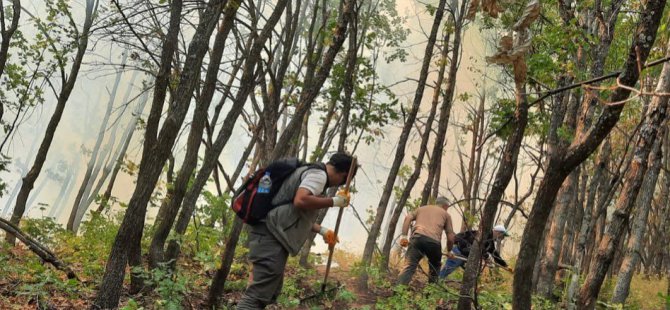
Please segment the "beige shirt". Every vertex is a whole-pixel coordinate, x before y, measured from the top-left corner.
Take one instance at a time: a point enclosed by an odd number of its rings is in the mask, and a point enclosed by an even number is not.
[[[441,238],[443,230],[448,235],[454,233],[452,225],[451,218],[446,209],[441,206],[435,205],[426,205],[408,214],[403,224],[402,232],[405,236],[409,230],[409,226],[412,221],[416,221],[415,228],[415,233],[431,238],[441,243]]]

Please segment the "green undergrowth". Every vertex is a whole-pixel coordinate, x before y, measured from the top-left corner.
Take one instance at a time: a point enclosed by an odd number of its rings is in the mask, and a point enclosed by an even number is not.
[[[23,231],[53,251],[55,255],[74,270],[80,281],[67,278],[64,273],[45,263],[24,246],[12,247],[0,243],[0,309],[84,309],[90,307],[105,270],[105,265],[121,220],[121,215],[110,216],[94,214],[79,228],[79,234],[75,236],[49,218],[24,220],[21,227]],[[329,288],[338,280],[343,284],[341,288],[323,296],[319,295],[324,271],[322,257],[310,255],[310,263],[317,268],[302,268],[295,257],[289,258],[284,279],[284,285],[275,308],[284,309],[454,309],[458,301],[462,271],[458,270],[449,277],[449,281],[428,285],[426,276],[418,271],[411,286],[396,286],[398,267],[386,272],[374,265],[366,270],[369,276],[369,291],[359,291],[354,283],[362,270],[357,257],[344,251],[336,251],[334,256],[339,266],[330,271]],[[165,267],[151,270],[145,267],[134,269],[151,289],[140,294],[129,296],[128,289],[130,272],[127,273],[119,309],[201,309],[207,297],[212,278],[221,264],[221,257],[231,222],[224,223],[223,218],[231,219],[228,209],[220,208],[216,211],[196,211],[195,224],[189,226],[185,235],[180,240],[171,235],[169,239],[180,243],[182,253],[175,272],[168,272]],[[647,279],[636,275],[633,279],[629,300],[625,306],[607,304],[616,280],[610,279],[604,284],[600,296],[599,309],[662,309],[668,298],[665,294],[668,283],[655,277]],[[487,269],[480,279],[477,300],[480,309],[512,309],[512,274],[500,269]],[[244,246],[247,233],[242,233],[222,296],[223,309],[233,308],[247,285],[250,269],[246,261],[247,250]],[[564,309],[565,283],[557,283],[554,301],[533,296],[533,309]],[[143,253],[147,253],[152,233],[151,227],[147,226],[142,241]],[[315,294],[316,298],[305,304],[300,301]],[[223,216],[214,216],[220,211]]]

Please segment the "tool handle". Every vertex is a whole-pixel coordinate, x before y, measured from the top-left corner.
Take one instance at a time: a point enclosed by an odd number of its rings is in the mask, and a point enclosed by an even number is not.
[[[325,292],[326,288],[326,285],[329,274],[332,261],[332,257],[334,252],[334,245],[332,246],[329,245],[329,253],[326,268],[324,279],[322,286],[322,292]],[[345,191],[349,191],[352,178],[353,178],[353,172],[355,171],[357,163],[357,158],[354,156],[351,163],[347,178],[345,185]],[[336,237],[338,234],[341,221],[343,215],[344,207],[340,207],[336,223],[334,230]]]

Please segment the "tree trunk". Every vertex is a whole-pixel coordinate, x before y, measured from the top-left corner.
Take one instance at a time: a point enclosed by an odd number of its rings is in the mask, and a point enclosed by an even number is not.
[[[92,150],[87,166],[84,177],[81,183],[73,204],[69,218],[66,227],[68,230],[76,234],[79,224],[76,219],[81,205],[81,201],[87,197],[83,197],[89,184],[94,182],[98,174],[93,174],[94,166],[98,159],[98,155],[107,129],[107,124],[112,111],[117,91],[124,71],[117,71],[116,78],[107,104],[107,108],[99,127],[97,138]],[[123,55],[122,65],[126,63],[127,55],[125,52]]]
[[[302,92],[293,117],[284,130],[276,145],[292,145],[291,143],[301,129],[302,122],[305,115],[311,108],[314,102],[330,72],[336,57],[340,50],[346,38],[347,30],[350,21],[355,18],[356,0],[342,0],[340,3],[340,9],[341,13],[338,18],[337,24],[332,32],[332,39],[329,46],[317,68],[316,63],[312,68],[308,68],[308,72],[305,78],[305,85]],[[286,155],[287,148],[280,147],[274,149],[268,160],[274,160],[278,159]]]
[[[600,240],[604,233],[605,223],[607,215],[607,207],[610,205],[619,184],[622,171],[621,167],[628,164],[632,159],[632,154],[625,154],[619,161],[618,165],[613,169],[617,170],[613,173],[606,172],[612,168],[607,168],[611,163],[612,159],[609,158],[603,163],[605,167],[601,178],[601,183],[598,187],[597,192],[597,197],[592,216],[593,225],[591,225],[590,230],[585,248],[585,255],[581,265],[582,273],[589,273],[589,268],[593,259],[593,254],[597,247],[596,245]],[[610,140],[606,140],[608,150],[611,150]]]
[[[441,167],[442,155],[445,144],[446,136],[455,89],[457,72],[459,67],[461,52],[461,40],[464,14],[459,14],[459,20],[455,21],[454,26],[454,37],[451,49],[452,52],[447,77],[445,84],[445,88],[439,113],[438,127],[428,167],[428,176],[421,195],[421,205],[426,204],[431,193],[431,187],[437,191],[437,185],[433,187],[434,183],[440,183],[434,180],[439,179],[439,170]],[[443,50],[443,59],[442,61],[446,63],[448,55],[449,38],[450,34],[445,34]],[[442,83],[436,83],[440,90]]]
[[[611,302],[615,304],[623,304],[628,296],[630,287],[630,282],[639,262],[642,248],[643,238],[645,236],[647,227],[647,219],[650,211],[658,177],[660,173],[662,154],[662,143],[664,139],[657,139],[650,154],[649,165],[649,171],[645,177],[641,188],[642,192],[637,200],[637,207],[633,229],[630,236],[622,268],[618,271],[617,281],[612,298]],[[665,127],[659,130],[658,137],[664,137]],[[667,201],[668,197],[660,197]]]
[[[57,215],[62,203],[69,194],[71,189],[71,185],[74,183],[73,179],[76,174],[73,170],[74,162],[72,162],[68,167],[65,173],[65,177],[61,185],[59,193],[60,193],[56,199],[51,206],[51,208],[48,217],[54,218],[57,222]]]
[[[219,303],[220,298],[223,294],[225,283],[233,262],[235,250],[243,225],[242,221],[237,217],[235,217],[228,241],[226,242],[226,246],[222,256],[221,267],[216,272],[212,281],[212,282],[208,297],[208,303],[210,307],[215,308]]]
[[[4,3],[0,2],[0,18],[2,18],[0,33],[2,40],[0,44],[0,78],[4,72],[4,70],[8,57],[8,53],[10,45],[10,41],[14,33],[18,28],[18,24],[20,19],[21,5],[20,0],[12,0],[12,20],[9,28],[5,28],[5,10]],[[4,114],[4,103],[0,101],[0,119],[1,121]],[[2,147],[0,145],[0,152]]]
[[[338,152],[345,152],[348,132],[350,113],[354,88],[354,84],[357,80],[357,69],[358,35],[358,17],[355,16],[348,20],[350,25],[349,34],[348,47],[346,57],[346,67],[343,85],[344,96],[343,98],[342,117],[338,145]],[[354,15],[359,12],[354,11]],[[365,37],[365,32],[361,35]]]
[[[424,158],[426,153],[431,131],[437,108],[439,98],[440,88],[436,86],[434,93],[431,107],[421,139],[421,143],[419,147],[419,152],[415,159],[414,170],[408,179],[399,198],[387,225],[387,229],[386,236],[382,250],[382,260],[380,268],[384,271],[388,271],[389,256],[395,233],[398,221],[402,212],[405,208],[410,197],[411,192],[419,178],[423,165]],[[444,66],[442,66],[438,78],[440,83],[444,75]]]
[[[308,161],[307,160],[307,155],[309,144],[309,118],[312,112],[308,111],[305,115],[304,119],[303,120],[301,132],[302,134],[302,142],[301,146],[302,150],[302,155],[298,157],[304,162]]]
[[[635,151],[633,160],[629,165],[625,176],[624,183],[621,193],[617,200],[615,211],[606,233],[600,243],[596,258],[586,279],[580,290],[578,305],[581,309],[593,309],[603,281],[613,259],[614,255],[628,222],[630,213],[634,205],[647,169],[648,158],[660,127],[662,123],[666,118],[668,98],[664,96],[654,98],[649,109],[650,113],[637,138]],[[658,92],[667,92],[670,88],[670,64],[665,63],[656,90]],[[648,5],[653,7],[651,0]]]
[[[21,7],[20,0],[12,0],[12,20],[9,28],[5,29],[5,25],[4,20],[5,16],[4,9],[5,9],[4,4],[0,3],[0,12],[2,12],[2,28],[0,34],[2,38],[2,41],[0,45],[0,77],[2,76],[8,57],[8,52],[10,45],[10,40],[14,33],[18,28],[18,24],[20,19]],[[0,103],[0,119],[2,119],[4,107]]]
[[[16,226],[10,222],[0,217],[0,229],[5,230],[7,234],[11,234],[15,236],[44,261],[49,263],[59,270],[64,271],[67,275],[68,279],[74,279],[79,280],[75,273],[66,265],[61,261],[47,248],[24,233]]]
[[[587,189],[589,184],[589,175],[582,170],[580,183],[579,186],[579,194],[576,203],[577,207],[573,209],[574,215],[569,215],[568,218],[572,221],[567,225],[568,230],[567,235],[569,242],[567,245],[567,250],[563,252],[561,260],[566,264],[574,266],[574,261],[576,257],[578,243],[581,224],[585,215],[585,206],[587,193]]]
[[[102,169],[102,174],[95,186],[90,190],[83,207],[84,211],[88,209],[98,196],[102,187],[116,165],[116,159],[121,148],[124,143],[125,134],[128,130],[128,127],[124,132],[119,143],[119,147],[116,152],[112,152],[116,139],[116,133],[120,125],[116,124],[111,134],[109,140],[102,153],[107,155],[103,163],[102,160],[98,163],[98,169]],[[139,72],[134,72],[128,85],[129,85],[123,98],[122,99],[122,104],[128,104],[130,103],[129,99],[132,92],[132,88]],[[141,108],[139,111],[137,106],[134,111],[135,115],[141,114],[143,107],[147,100],[143,100],[141,104]]]
[[[566,300],[567,308],[571,310],[575,309],[574,297],[577,291],[581,272],[586,253],[586,247],[589,236],[593,234],[592,225],[592,217],[595,203],[595,199],[598,188],[602,183],[607,164],[611,152],[609,140],[607,140],[601,147],[599,151],[598,158],[595,165],[595,171],[589,185],[588,195],[587,195],[584,208],[584,215],[581,222],[577,243],[575,262],[570,279]]]
[[[513,64],[515,75],[514,79],[515,87],[516,107],[514,117],[514,130],[507,139],[501,158],[501,162],[495,176],[495,180],[483,207],[483,211],[478,232],[469,254],[460,291],[458,310],[465,310],[470,309],[474,300],[476,307],[475,291],[479,276],[481,260],[484,250],[481,244],[483,238],[493,227],[499,204],[516,168],[518,156],[528,119],[528,104],[525,86],[526,66],[523,56]]]
[[[355,81],[358,69],[357,67],[358,35],[358,18],[354,18],[349,21],[350,23],[348,46],[346,58],[346,67],[343,84],[343,91],[344,93],[342,107],[342,118],[340,124],[340,130],[337,150],[340,152],[345,152],[348,133],[349,120]],[[310,232],[310,235],[301,249],[299,262],[301,266],[305,267],[309,265],[308,258],[316,233]],[[315,223],[321,225],[326,216],[329,209],[321,209]],[[324,126],[321,134],[319,138],[321,141],[328,127]],[[318,151],[318,153],[322,159],[327,148]],[[331,197],[335,195],[336,191],[332,188],[327,195]],[[365,37],[365,32],[361,35]]]
[[[358,281],[358,285],[362,288],[367,289],[368,275],[366,268],[370,267],[374,251],[388,203],[391,196],[397,175],[404,158],[409,135],[416,118],[424,93],[425,86],[433,53],[433,49],[435,44],[439,28],[443,17],[446,0],[440,0],[435,12],[435,16],[424,54],[423,61],[417,87],[415,93],[412,107],[405,121],[401,134],[399,138],[395,156],[386,181],[384,189],[377,208],[374,222],[370,230],[365,246],[362,258],[362,265],[363,269]]]
[[[183,235],[187,227],[199,195],[217,164],[219,155],[230,138],[237,119],[241,113],[248,96],[254,88],[255,71],[260,58],[260,53],[271,33],[284,11],[287,1],[284,0],[277,2],[273,12],[266,24],[259,34],[251,35],[250,42],[251,49],[248,53],[248,57],[245,62],[238,92],[218,134],[216,140],[210,149],[206,150],[204,161],[192,185],[186,193],[175,225],[173,229],[179,236]],[[168,244],[165,256],[165,261],[171,261],[170,268],[173,268],[180,251],[178,242],[175,239]]]
[[[262,125],[264,128],[261,140],[265,142],[258,145],[262,147],[262,154],[270,154],[276,146],[277,138],[277,126],[280,115],[280,107],[283,101],[282,96],[282,91],[286,82],[285,76],[292,59],[292,55],[295,51],[298,39],[297,32],[298,27],[304,22],[307,10],[302,8],[302,1],[297,1],[295,10],[291,2],[286,5],[286,21],[281,36],[283,37],[276,53],[269,61],[267,73],[270,77],[269,82],[271,87],[266,87],[266,79],[260,79],[262,99],[263,97],[264,108],[261,117]],[[290,97],[290,93],[296,88],[292,85],[292,90],[285,94],[286,101]],[[312,24],[316,22],[317,11],[315,8]]]
[[[392,245],[395,238],[395,232],[400,216],[405,208],[411,192],[419,178],[424,165],[423,166],[424,157],[427,152],[429,140],[438,106],[448,60],[448,51],[449,39],[451,32],[446,31],[443,41],[443,45],[439,63],[439,70],[431,102],[431,109],[425,123],[425,127],[421,137],[421,143],[419,147],[419,152],[415,159],[414,170],[403,187],[403,190],[394,209],[387,225],[387,230],[384,243],[382,249],[382,260],[381,267],[383,271],[388,271],[390,254]],[[458,55],[459,51],[455,46],[453,49],[454,54],[450,63],[450,67],[449,78],[456,73],[458,66]],[[441,112],[450,107],[451,99],[445,96],[442,101]],[[443,145],[437,146],[444,140],[444,136],[436,138],[434,150],[439,148],[440,155]],[[444,115],[448,123],[449,109],[440,117],[440,121],[444,121]],[[434,176],[434,170],[433,175],[429,175],[426,185],[430,185],[431,181]],[[454,31],[460,34],[461,28],[460,24]],[[435,159],[442,160],[434,157],[430,164],[436,164]],[[446,124],[440,123],[439,128],[445,127],[446,133]],[[426,201],[421,204],[429,203],[426,196]],[[439,143],[437,139],[443,139]],[[451,93],[453,96],[453,89]]]
[[[78,39],[77,52],[74,58],[70,72],[68,76],[63,76],[63,85],[58,97],[56,108],[47,126],[45,134],[36,156],[34,163],[29,172],[23,177],[21,188],[18,194],[16,202],[10,222],[18,227],[26,207],[27,200],[36,180],[39,176],[45,161],[59,123],[68,100],[74,87],[88,43],[89,33],[97,8],[97,2],[94,0],[87,0],[86,5],[86,14],[83,28]],[[7,233],[5,241],[13,245],[15,241],[14,235]]]
[[[537,237],[543,230],[560,185],[570,172],[590,156],[618,121],[623,105],[606,105],[595,123],[584,136],[575,141],[559,159],[554,160],[550,159],[545,173],[545,177],[539,186],[536,196],[522,239],[514,276],[513,295],[513,308],[522,310],[531,309],[531,282],[526,280],[532,276],[533,268],[539,249],[539,241]],[[655,39],[662,12],[665,5],[665,0],[650,0],[647,4],[641,17],[636,36],[630,49],[619,80],[622,84],[631,87],[637,83],[639,77],[638,64],[645,62]],[[618,88],[610,95],[609,102],[619,102],[629,98],[630,90],[623,88]]]
[[[210,307],[215,308],[218,304],[224,288],[227,277],[229,274],[234,256],[236,247],[243,229],[250,226],[244,226],[242,221],[238,217],[234,217],[233,226],[229,234],[224,251],[222,255],[222,262],[221,266],[217,271],[214,277],[207,301]],[[263,150],[257,147],[257,151],[255,156],[254,161],[258,160],[258,155],[262,154]],[[250,168],[251,171],[255,171],[257,166],[253,163]],[[253,148],[253,144],[249,144],[248,149]],[[254,137],[256,137],[261,133],[255,132]],[[248,158],[242,158],[242,161],[246,160]]]
[[[223,0],[215,0],[209,2],[202,15],[189,47],[183,70],[179,77],[179,83],[175,92],[174,102],[171,104],[157,139],[154,140],[154,129],[145,131],[145,144],[136,187],[130,200],[127,210],[116,237],[107,263],[105,272],[100,289],[93,307],[108,308],[113,308],[117,307],[127,263],[136,264],[140,249],[140,243],[143,232],[147,205],[164,165],[170,154],[189,106],[197,78],[199,74],[203,58],[208,49],[208,41],[222,11]],[[181,0],[174,0],[171,4],[170,27],[166,44],[171,45],[178,32],[181,13]],[[160,118],[161,110],[155,106],[162,106],[162,101],[154,101],[149,119]],[[131,287],[141,287],[141,279],[134,272],[131,276]],[[169,52],[172,56],[172,51],[164,46],[163,52]]]
[[[566,224],[567,216],[571,208],[575,207],[573,200],[574,194],[577,194],[577,184],[579,176],[579,169],[575,169],[564,182],[559,191],[549,232],[545,239],[544,256],[541,260],[540,267],[540,272],[537,284],[536,292],[546,298],[553,299],[554,279],[558,268],[558,264],[562,248],[562,242],[565,237],[564,233]]]
[[[332,122],[335,115],[336,102],[335,98],[329,102],[326,114],[323,121],[316,145],[314,151],[312,158],[309,160],[314,162],[321,161],[327,153],[327,149],[325,144],[327,132],[330,127],[330,123]],[[338,126],[337,122],[334,126]]]
[[[127,126],[122,138],[121,145],[115,156],[114,167],[112,171],[105,191],[100,199],[100,204],[95,212],[100,213],[109,205],[109,201],[112,196],[112,191],[119,172],[123,164],[124,157],[131,142],[138,122],[148,100],[148,93],[145,92],[141,97],[139,105],[135,111],[134,116]]]
[[[175,181],[169,189],[161,205],[154,224],[154,232],[149,251],[149,264],[152,269],[158,267],[159,263],[164,263],[164,249],[167,238],[172,227],[189,184],[189,180],[192,176],[197,164],[200,146],[209,108],[214,94],[217,78],[226,40],[233,27],[234,20],[240,5],[235,0],[226,3],[223,13],[223,21],[216,34],[213,48],[210,53],[210,60],[207,70],[202,93],[198,98],[187,142],[187,148],[182,165]]]

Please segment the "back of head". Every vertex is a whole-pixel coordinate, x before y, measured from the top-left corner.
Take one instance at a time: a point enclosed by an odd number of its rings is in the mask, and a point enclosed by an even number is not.
[[[351,166],[353,157],[351,155],[341,152],[339,152],[332,155],[330,160],[326,163],[333,166],[337,172],[348,172]],[[358,165],[355,167],[354,176],[357,171]]]
[[[450,206],[449,205],[449,202],[447,198],[443,196],[439,196],[435,201],[435,205],[446,207]]]

